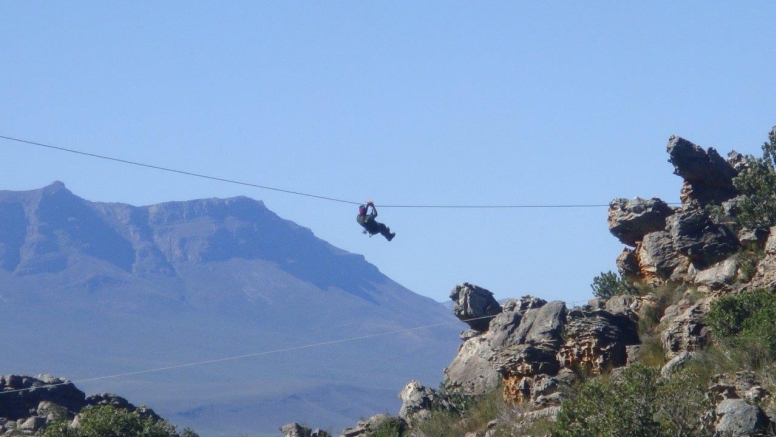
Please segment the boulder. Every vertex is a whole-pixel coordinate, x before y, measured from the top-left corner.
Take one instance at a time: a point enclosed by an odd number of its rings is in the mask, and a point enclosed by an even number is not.
[[[769,421],[766,415],[759,407],[752,405],[741,399],[725,399],[718,404],[715,412],[718,418],[715,428],[717,435],[736,437],[752,436],[764,431]]]
[[[739,249],[740,245],[735,235],[727,226],[714,224],[703,211],[695,209],[678,211],[667,220],[667,230],[671,236],[673,247],[677,252],[688,257],[695,263],[702,267],[708,266],[725,259]]]
[[[648,234],[638,248],[637,253],[641,276],[645,278],[650,278],[655,277],[661,281],[665,281],[671,277],[676,267],[680,265],[682,257],[675,249],[672,237],[668,232],[661,231]]]
[[[415,420],[423,420],[429,417],[431,411],[456,411],[455,407],[435,390],[425,386],[417,381],[410,381],[400,393],[399,397],[402,401],[402,405],[399,412],[399,417],[411,424]]]
[[[738,268],[738,261],[732,257],[731,257],[704,270],[698,271],[695,276],[694,281],[695,284],[705,286],[712,290],[719,290],[733,283],[737,276]]]
[[[46,420],[44,417],[32,416],[19,425],[18,429],[23,431],[27,431],[34,432],[42,428],[46,425]]]
[[[465,282],[463,285],[456,286],[450,293],[450,297],[454,304],[454,315],[466,323],[473,329],[479,331],[487,331],[492,317],[502,312],[501,307],[489,290]]]
[[[673,135],[669,140],[667,147],[669,155],[669,161],[674,167],[674,173],[684,179],[684,183],[680,197],[684,206],[695,205],[704,206],[708,204],[719,204],[736,196],[738,193],[731,180],[739,173],[734,167],[717,153],[715,149],[711,148],[707,151],[687,140]]]
[[[624,316],[634,320],[638,320],[637,313],[641,303],[638,297],[629,295],[616,295],[605,301],[603,308],[605,309],[613,315]]]
[[[666,225],[666,218],[674,213],[673,209],[660,199],[654,198],[648,200],[637,198],[630,200],[621,198],[612,200],[609,205],[608,222],[610,232],[624,244],[635,247],[637,243],[643,239],[649,233],[663,230]]]

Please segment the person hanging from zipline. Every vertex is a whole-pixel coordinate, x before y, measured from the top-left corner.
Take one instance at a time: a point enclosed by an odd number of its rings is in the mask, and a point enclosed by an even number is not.
[[[357,217],[357,221],[364,229],[364,234],[368,233],[371,236],[379,233],[389,241],[390,241],[395,237],[395,233],[391,233],[390,229],[385,224],[377,222],[375,219],[378,214],[373,202],[368,200],[366,203],[359,206],[359,211]],[[371,207],[372,211],[373,212],[369,213],[369,208]]]

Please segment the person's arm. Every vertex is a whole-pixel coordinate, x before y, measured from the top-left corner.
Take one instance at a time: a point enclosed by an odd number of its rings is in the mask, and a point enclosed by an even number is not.
[[[371,206],[372,210],[372,214],[370,215],[374,218],[375,217],[377,217],[378,213],[374,204],[370,202],[368,206]]]

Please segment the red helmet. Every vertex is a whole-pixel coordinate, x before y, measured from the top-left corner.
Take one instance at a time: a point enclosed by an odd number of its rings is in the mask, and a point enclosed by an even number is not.
[[[359,206],[359,215],[365,215],[367,211],[367,209],[366,205],[363,205],[363,204]]]

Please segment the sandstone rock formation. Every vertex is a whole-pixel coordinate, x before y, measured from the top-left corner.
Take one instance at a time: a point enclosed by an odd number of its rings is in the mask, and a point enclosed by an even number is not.
[[[609,231],[624,244],[635,247],[638,242],[643,240],[644,236],[650,233],[664,229],[666,224],[666,218],[674,213],[673,209],[660,199],[654,198],[647,200],[638,197],[633,200],[623,199],[615,199],[610,202],[608,217]]]
[[[670,157],[668,161],[673,164],[675,169],[674,173],[684,179],[681,195],[681,199],[684,206],[696,204],[702,207],[710,203],[720,203],[735,197],[738,193],[732,183],[732,179],[737,175],[738,171],[712,148],[705,151],[699,146],[681,137],[673,136],[669,140],[667,148]]]
[[[683,186],[680,196],[682,203],[681,208],[672,208],[660,199],[615,199],[610,204],[608,217],[610,232],[624,244],[633,248],[626,248],[617,259],[617,267],[622,276],[632,281],[653,285],[661,285],[670,281],[703,285],[711,289],[720,289],[730,285],[735,278],[731,273],[733,266],[729,263],[712,271],[708,270],[739,252],[743,244],[748,247],[755,246],[765,239],[764,230],[742,230],[737,234],[725,224],[713,222],[705,208],[709,205],[721,206],[725,216],[729,219],[736,213],[736,199],[739,194],[732,182],[733,178],[746,167],[746,158],[732,151],[727,161],[712,148],[706,150],[680,137],[670,137],[668,144],[669,161],[674,165],[675,173],[683,178]],[[696,280],[696,273],[704,271]]]
[[[556,377],[564,370],[571,372],[582,369],[598,372],[605,368],[624,365],[627,360],[626,347],[638,343],[632,310],[615,313],[590,307],[568,310],[563,302],[546,302],[530,297],[525,297],[519,301],[510,301],[504,305],[503,311],[492,320],[488,329],[484,334],[464,341],[456,358],[445,370],[445,386],[448,391],[455,391],[470,395],[482,394],[496,388],[499,377],[503,380],[505,396],[516,402],[533,402],[539,405],[557,404],[560,399],[551,396],[564,384]]]
[[[501,307],[493,296],[493,293],[486,289],[466,283],[457,286],[451,291],[450,296],[454,303],[454,315],[469,325],[473,330],[480,331],[486,331],[490,323],[490,316],[494,316],[501,312]]]

